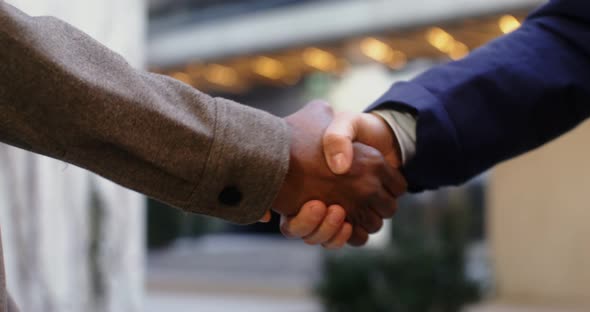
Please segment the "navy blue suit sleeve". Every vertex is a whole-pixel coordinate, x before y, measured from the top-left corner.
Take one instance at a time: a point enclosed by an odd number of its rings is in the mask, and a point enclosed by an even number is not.
[[[414,110],[418,116],[416,157],[403,169],[412,191],[418,191],[462,183],[499,162],[535,148],[573,128],[590,115],[590,1],[581,1],[564,0],[551,2],[533,13],[519,29],[475,51],[463,60],[435,67],[411,81],[396,84],[369,109],[399,106]]]

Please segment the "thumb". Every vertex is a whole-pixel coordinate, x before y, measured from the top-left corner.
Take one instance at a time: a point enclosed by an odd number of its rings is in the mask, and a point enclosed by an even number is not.
[[[356,114],[344,113],[337,115],[325,132],[323,139],[323,149],[325,158],[329,168],[335,174],[344,174],[349,171],[353,160],[353,141],[357,138],[356,123]]]

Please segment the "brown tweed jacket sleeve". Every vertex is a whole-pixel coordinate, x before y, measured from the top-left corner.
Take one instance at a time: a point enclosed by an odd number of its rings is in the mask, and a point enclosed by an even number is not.
[[[92,171],[122,185],[187,211],[214,216],[238,223],[254,223],[272,203],[287,171],[289,153],[287,127],[281,119],[268,114],[221,98],[213,98],[175,80],[133,69],[122,58],[71,26],[52,17],[30,17],[0,0],[0,141],[74,164]]]

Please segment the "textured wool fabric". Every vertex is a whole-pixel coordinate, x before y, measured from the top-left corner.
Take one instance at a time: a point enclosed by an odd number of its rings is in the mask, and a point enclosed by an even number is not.
[[[136,70],[129,66],[124,59],[73,27],[52,17],[30,17],[0,0],[0,141],[83,167],[124,186],[189,212],[204,214],[242,224],[256,222],[271,205],[288,169],[289,151],[287,126],[281,118],[220,98],[213,98],[171,78]],[[0,292],[0,311],[6,311],[9,300]]]

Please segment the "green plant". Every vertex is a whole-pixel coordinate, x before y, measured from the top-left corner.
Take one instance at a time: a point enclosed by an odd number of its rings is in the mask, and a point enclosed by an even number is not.
[[[358,250],[327,254],[324,265],[324,278],[318,288],[318,293],[328,312],[382,312],[451,312],[458,311],[467,303],[476,301],[480,296],[478,286],[465,278],[464,253],[472,232],[471,203],[469,193],[459,193],[442,194],[428,203],[407,200],[394,223],[391,246],[380,250]]]

